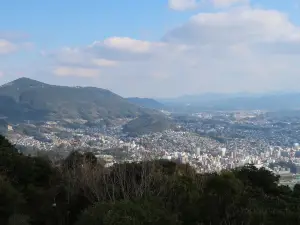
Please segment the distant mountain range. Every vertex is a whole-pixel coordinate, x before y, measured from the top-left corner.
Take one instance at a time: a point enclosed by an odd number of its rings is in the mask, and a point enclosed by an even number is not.
[[[157,109],[160,110],[165,108],[165,106],[161,103],[153,99],[147,98],[143,98],[134,97],[130,98],[127,98],[128,101],[135,104],[145,108],[153,109]]]
[[[249,98],[265,96],[265,94],[257,93],[256,94],[252,93],[242,92],[238,92],[240,93],[206,93],[195,95],[185,95],[173,98],[157,99],[156,100],[162,103],[180,103],[184,104],[203,103],[210,103],[214,101],[217,101],[231,99],[245,97],[251,97]]]
[[[184,96],[176,98],[170,99],[162,99],[158,100],[168,108],[175,111],[194,112],[201,110],[267,110],[271,111],[286,110],[296,110],[300,109],[300,93],[282,93],[260,94],[239,93],[235,94],[220,94],[216,93],[214,94],[208,94],[198,95]]]
[[[47,84],[27,78],[21,78],[1,86],[0,87],[0,117],[6,117],[10,120],[15,120],[19,121],[26,120],[51,120],[74,119],[95,120],[101,118],[111,118],[128,117],[134,118],[146,114],[151,114],[153,111],[141,107],[128,101],[120,96],[104,89],[92,87],[72,87],[51,85]]]
[[[110,120],[117,118],[136,118],[124,127],[124,131],[134,134],[137,130],[142,133],[146,133],[150,131],[157,131],[166,129],[170,127],[170,121],[161,113],[157,110],[163,109],[178,112],[197,112],[201,110],[253,110],[257,109],[273,111],[288,110],[295,110],[300,109],[300,93],[247,94],[249,93],[227,94],[209,94],[185,96],[171,99],[129,98],[126,99],[108,90],[92,87],[74,87],[51,85],[27,78],[21,78],[0,86],[0,119],[10,123],[16,122],[18,123],[27,120],[35,121],[56,120],[79,120],[96,121],[100,119]]]
[[[281,110],[300,109],[300,93],[289,93],[255,94],[242,93],[232,94],[210,93],[199,95],[193,95],[170,99],[159,99],[141,98],[135,97],[126,99],[108,90],[92,87],[72,87],[51,85],[27,78],[21,78],[0,86],[0,118],[5,118],[9,121],[42,120],[81,119],[91,121],[99,119],[128,118],[135,118],[140,116],[156,114],[155,110],[166,109],[177,111],[193,112],[201,110],[249,110],[258,109],[274,111]]]

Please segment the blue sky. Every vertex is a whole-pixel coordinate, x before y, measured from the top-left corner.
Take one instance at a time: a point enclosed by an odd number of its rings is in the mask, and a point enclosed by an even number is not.
[[[133,37],[139,39],[157,40],[163,35],[166,30],[188,19],[190,12],[187,12],[179,14],[169,9],[166,1],[160,0],[147,1],[121,0],[111,0],[107,1],[101,0],[66,0],[62,1],[58,0],[46,1],[32,0],[26,1],[8,1],[2,5],[0,11],[2,24],[1,29],[10,31],[11,30],[27,33],[36,44],[43,48],[56,48],[66,45],[70,46],[83,45],[112,36],[124,36]]]
[[[124,96],[163,97],[206,92],[264,92],[278,90],[297,89],[296,83],[300,81],[300,69],[298,63],[300,59],[300,0],[277,1],[267,0],[204,0],[200,1],[190,0],[142,0],[138,1],[128,0],[88,0],[82,1],[76,0],[52,1],[29,0],[23,1],[3,0],[0,9],[0,84],[24,76],[55,84],[70,85],[96,86],[109,89]]]

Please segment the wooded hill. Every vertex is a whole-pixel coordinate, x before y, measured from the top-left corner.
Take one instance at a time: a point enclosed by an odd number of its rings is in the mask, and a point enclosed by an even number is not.
[[[51,85],[27,78],[21,78],[1,86],[0,87],[0,116],[9,118],[7,119],[20,121],[25,120],[46,120],[79,119],[88,120],[90,121],[102,118],[118,118],[126,117],[133,118],[145,114],[152,114],[151,110],[141,107],[130,102],[118,95],[108,90],[94,87],[72,87]]]

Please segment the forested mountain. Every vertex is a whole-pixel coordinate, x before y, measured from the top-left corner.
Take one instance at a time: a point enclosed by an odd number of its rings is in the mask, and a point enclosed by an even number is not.
[[[51,85],[26,78],[21,78],[0,87],[0,116],[4,117],[8,117],[9,120],[15,120],[34,119],[38,120],[47,119],[54,119],[58,120],[65,119],[80,119],[91,120],[101,118],[134,117],[147,113],[151,113],[151,111],[144,109],[109,91],[104,89],[91,87],[71,87]]]

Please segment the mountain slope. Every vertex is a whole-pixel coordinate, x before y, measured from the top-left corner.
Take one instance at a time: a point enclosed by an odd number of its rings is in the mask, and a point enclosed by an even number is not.
[[[0,119],[0,134],[2,135],[6,133],[7,131],[7,127],[8,123],[3,119]]]
[[[0,86],[0,96],[7,96],[12,98],[16,101],[19,101],[19,96],[25,91],[46,87],[51,85],[49,85],[32,79],[31,79],[23,77],[13,81]]]
[[[152,113],[154,114],[145,114],[131,121],[125,125],[123,127],[123,131],[129,135],[130,136],[135,136],[152,133],[153,132],[160,132],[164,130],[170,129],[172,125],[171,121],[163,115],[156,113],[158,114]]]
[[[135,117],[149,112],[149,111],[131,103],[125,99],[105,89],[89,87],[71,87],[51,85],[26,78],[21,78],[12,82],[11,82],[0,87],[0,116],[8,117],[8,119],[13,120],[38,119],[36,120],[50,119],[54,119],[58,120],[63,119],[81,119],[90,120],[102,118],[131,117]]]
[[[127,98],[128,102],[129,100],[130,102],[140,106],[143,107],[151,109],[163,109],[164,107],[165,106],[161,103],[153,99],[147,98],[141,98],[133,97],[131,98]]]

